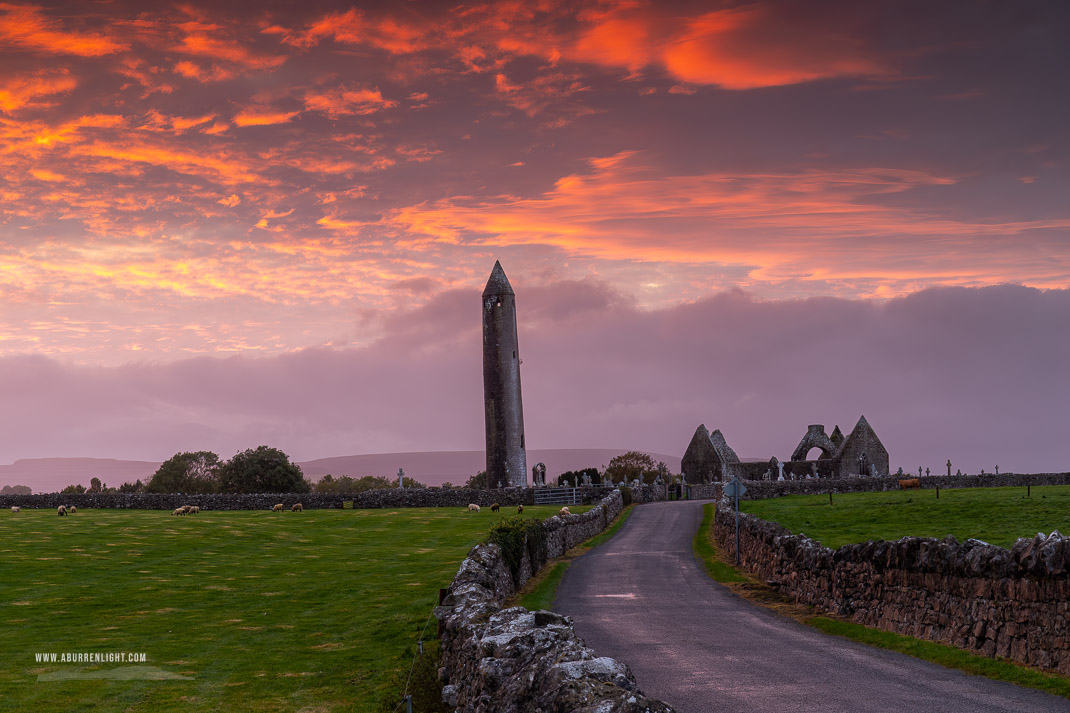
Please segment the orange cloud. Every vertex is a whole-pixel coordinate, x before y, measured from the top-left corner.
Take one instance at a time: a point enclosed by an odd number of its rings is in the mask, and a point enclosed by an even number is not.
[[[517,84],[510,82],[504,73],[498,73],[495,77],[495,88],[507,103],[531,116],[541,112],[551,105],[580,92],[584,92],[590,89],[581,82],[578,75],[556,72],[537,76],[531,82],[524,84]]]
[[[384,99],[378,88],[368,89],[348,89],[344,87],[339,87],[325,91],[317,90],[309,90],[305,95],[304,99],[306,109],[321,112],[331,118],[349,115],[366,115],[397,106],[397,101]]]
[[[428,47],[427,37],[430,29],[410,16],[404,16],[400,19],[387,16],[369,21],[361,11],[351,9],[343,13],[332,13],[309,25],[303,32],[288,33],[282,41],[295,47],[308,48],[316,45],[323,39],[330,38],[339,43],[368,45],[382,49],[394,54],[411,53]]]
[[[132,139],[115,142],[96,141],[72,147],[70,151],[72,155],[117,160],[119,165],[144,164],[163,167],[182,173],[204,177],[230,184],[263,180],[253,170],[249,163],[229,156],[226,152],[220,151],[193,152],[188,150],[177,150],[165,144],[158,144]]]
[[[37,180],[48,182],[63,182],[67,180],[66,176],[54,172],[46,169],[32,169],[30,172]]]
[[[77,81],[65,70],[57,72],[41,72],[19,77],[10,77],[0,81],[0,110],[9,114],[22,108],[48,106],[47,102],[35,101],[40,97],[50,96],[71,91],[77,86]]]
[[[60,21],[52,19],[42,14],[43,8],[31,5],[14,5],[5,3],[0,6],[0,43],[53,54],[70,54],[88,57],[93,57],[111,54],[129,48],[123,44],[104,34],[71,32],[64,30]]]
[[[379,223],[406,236],[403,242],[413,248],[430,249],[430,244],[504,246],[551,245],[571,256],[602,260],[692,263],[707,262],[748,266],[755,279],[778,281],[788,278],[821,280],[852,279],[865,275],[878,280],[901,280],[908,269],[920,278],[943,280],[945,272],[998,275],[1009,254],[995,260],[981,255],[972,267],[964,266],[962,256],[981,234],[1002,240],[1009,252],[1016,236],[1032,230],[1070,228],[1070,220],[1019,221],[989,224],[928,215],[885,205],[878,197],[924,187],[955,184],[955,180],[919,171],[873,168],[776,174],[661,176],[638,163],[636,154],[626,153],[591,161],[591,172],[559,178],[551,191],[534,198],[499,196],[487,198],[461,197],[417,204],[388,213]],[[933,264],[896,268],[893,262],[901,250],[927,256]],[[337,214],[324,227],[343,229],[353,227]],[[953,272],[938,266],[955,264]]]
[[[282,112],[265,109],[250,109],[241,112],[235,116],[233,120],[236,126],[242,127],[251,126],[260,126],[284,123],[289,121],[300,113],[296,111],[292,112]]]
[[[184,77],[206,83],[227,80],[237,75],[236,71],[218,66],[214,64],[206,68],[187,60],[177,62],[174,66],[174,71]]]
[[[249,68],[266,69],[277,67],[286,61],[286,55],[271,55],[258,53],[234,40],[223,38],[216,35],[222,28],[218,25],[195,22],[189,22],[178,25],[186,34],[173,49],[184,54],[207,57],[214,60],[223,61]]]
[[[796,84],[823,78],[883,74],[887,71],[865,52],[861,44],[843,35],[827,31],[808,32],[805,39],[780,36],[767,30],[772,18],[758,5],[708,13],[688,21],[680,33],[669,38],[658,49],[659,60],[672,75],[683,81],[698,84],[715,84],[727,89],[745,89]]]
[[[506,60],[520,56],[535,56],[558,68],[563,60],[623,70],[633,78],[649,68],[661,68],[678,81],[739,90],[795,84],[831,77],[860,76],[890,76],[893,70],[859,41],[849,27],[835,27],[814,12],[786,21],[764,2],[701,14],[686,14],[672,5],[639,0],[623,2],[594,2],[578,5],[548,3],[535,7],[509,1],[456,9],[432,19],[407,15],[374,15],[355,10],[329,14],[300,31],[284,33],[283,42],[306,49],[328,38],[340,43],[370,46],[398,55],[428,50],[450,51],[468,72],[501,71]]]

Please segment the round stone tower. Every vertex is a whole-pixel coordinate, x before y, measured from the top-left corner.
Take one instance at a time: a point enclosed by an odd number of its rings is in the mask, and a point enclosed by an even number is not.
[[[527,474],[515,303],[515,294],[500,263],[496,262],[482,296],[483,356],[486,437],[487,483],[489,488],[526,486]]]

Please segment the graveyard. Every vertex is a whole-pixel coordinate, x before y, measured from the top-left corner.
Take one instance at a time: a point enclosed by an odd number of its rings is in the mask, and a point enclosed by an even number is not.
[[[295,711],[376,710],[396,704],[396,679],[406,669],[422,628],[427,625],[426,639],[434,639],[435,623],[428,620],[440,587],[447,586],[469,549],[500,519],[516,517],[515,511],[468,513],[459,508],[410,508],[406,509],[206,512],[178,518],[165,511],[84,510],[63,519],[46,509],[0,513],[0,549],[7,564],[0,574],[6,604],[0,630],[0,700],[12,710],[65,711],[81,706],[97,711]],[[38,663],[34,654],[84,651],[146,653],[135,674],[145,680],[55,680],[71,670],[100,677],[127,664]],[[525,507],[524,518],[545,518],[557,512],[558,506]],[[49,685],[34,685],[39,676],[53,680]]]

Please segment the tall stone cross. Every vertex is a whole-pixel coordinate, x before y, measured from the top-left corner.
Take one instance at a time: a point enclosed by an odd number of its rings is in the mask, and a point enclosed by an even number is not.
[[[951,460],[949,459],[946,464],[947,468],[947,474],[950,478],[951,475],[951,471],[952,465]]]
[[[398,472],[399,484],[399,488],[404,489],[404,472],[402,468],[399,468]]]

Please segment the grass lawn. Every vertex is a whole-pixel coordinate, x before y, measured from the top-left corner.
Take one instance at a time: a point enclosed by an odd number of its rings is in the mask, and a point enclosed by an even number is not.
[[[469,514],[458,507],[421,509],[272,512],[263,511],[207,512],[179,518],[162,511],[84,510],[62,519],[51,510],[0,511],[0,709],[34,711],[305,711],[372,711],[393,694],[392,683],[411,661],[407,658],[436,601],[439,588],[448,585],[469,548],[484,538],[493,523],[516,512]],[[35,653],[124,652],[147,654],[141,676],[183,676],[187,680],[111,680],[131,664],[37,663]],[[525,507],[524,518],[544,518],[557,513],[559,506]],[[72,675],[105,676],[104,680],[37,680]],[[434,638],[435,622],[430,622],[427,637]]]
[[[796,534],[803,533],[830,548],[872,540],[896,540],[905,536],[924,536],[940,538],[952,533],[960,542],[973,537],[1007,549],[1020,537],[1032,537],[1038,532],[1050,533],[1053,529],[1070,534],[1070,486],[1033,486],[1028,498],[1026,487],[940,489],[938,499],[934,490],[834,494],[831,507],[828,495],[791,496],[757,501],[741,501],[741,510],[780,524]]]

